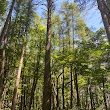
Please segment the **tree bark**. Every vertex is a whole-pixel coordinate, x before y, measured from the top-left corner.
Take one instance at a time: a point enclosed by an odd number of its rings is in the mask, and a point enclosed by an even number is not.
[[[21,89],[22,87],[21,95],[21,99],[20,106],[19,110],[25,110],[25,105],[26,107],[25,100],[25,86],[24,85],[26,81],[25,79],[25,75],[24,75],[26,64],[26,60],[24,63],[24,66],[21,72],[23,72],[21,74],[22,82]]]
[[[56,110],[57,106],[55,105],[57,105],[57,101],[56,96],[57,96],[56,85],[56,80],[54,78],[52,81],[52,100],[53,104],[51,105],[53,105],[52,109],[55,110]]]
[[[77,97],[77,107],[80,108],[80,103],[79,92],[78,81],[76,69],[75,67],[74,72],[74,82],[76,91]]]
[[[22,73],[23,74],[22,77],[22,82],[21,89],[22,87],[21,94],[21,100],[19,110],[23,110],[23,97],[24,85],[23,87],[24,83],[24,74]],[[22,72],[23,72],[23,71],[22,70]]]
[[[108,110],[106,98],[105,88],[105,84],[104,75],[102,75],[102,79],[103,91],[103,96],[105,107],[106,110]]]
[[[89,86],[88,90],[89,88],[90,98],[91,110],[95,110],[94,106],[93,97],[92,89],[91,85],[91,81],[88,77],[88,84],[89,84],[88,88]]]
[[[57,78],[57,93],[56,97],[57,103],[57,110],[59,109],[59,89],[58,82],[59,84],[58,79],[60,78]]]
[[[2,50],[1,54],[2,53],[1,63],[1,67],[0,70],[1,68],[0,73],[0,110],[2,106],[2,96],[4,89],[4,85],[5,87],[4,82],[6,76],[5,71],[5,58],[6,60],[5,56],[6,58],[5,54],[7,41],[7,35],[8,37],[7,33],[9,32],[9,28],[8,29],[6,35],[4,37],[3,42],[4,40],[3,47],[1,50]],[[9,21],[9,26],[10,28],[11,19],[11,17]]]
[[[65,98],[64,93],[65,95],[64,90],[64,79],[65,81],[64,76],[64,65],[63,67],[63,71],[62,72],[63,76],[62,83],[62,99],[63,105],[63,109],[65,109]]]
[[[5,47],[3,47],[2,52],[2,62],[1,66],[0,79],[0,110],[2,107],[2,96],[4,88],[4,73],[5,59]]]
[[[73,76],[72,73],[73,75],[72,69],[72,65],[70,65],[70,69],[71,81],[71,92],[70,103],[70,107],[72,110],[73,106],[73,82],[72,84],[73,80]]]
[[[44,76],[44,81],[43,96],[43,103],[42,110],[51,110],[51,93],[52,95],[51,91],[52,93],[51,86],[51,77],[50,62],[50,56],[51,42],[52,33],[51,30],[51,20],[52,8],[53,0],[47,0],[47,6],[48,10],[47,15],[47,27],[46,42],[46,48],[45,61]]]
[[[34,78],[32,87],[30,101],[29,106],[29,110],[31,110],[32,101],[34,100],[34,94],[36,89],[38,78],[39,68],[40,58],[41,48],[40,46],[40,50],[38,54],[37,63],[35,67],[36,67],[34,73]]]
[[[87,108],[88,106],[88,87],[87,85],[85,92],[85,98],[86,96],[85,103],[85,109],[89,109]]]

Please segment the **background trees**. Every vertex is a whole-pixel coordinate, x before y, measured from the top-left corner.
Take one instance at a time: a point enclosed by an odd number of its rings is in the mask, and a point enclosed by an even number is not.
[[[110,83],[109,85],[110,80],[109,76],[110,70],[110,59],[109,55],[110,47],[108,42],[109,36],[106,32],[107,32],[106,28],[109,29],[109,25],[108,27],[107,24],[105,29],[101,28],[95,32],[94,32],[86,26],[86,24],[82,17],[81,18],[82,13],[77,4],[72,2],[65,1],[59,6],[59,10],[56,11],[57,6],[56,2],[51,0],[41,1],[37,2],[33,0],[12,0],[9,9],[5,6],[7,1],[0,2],[0,15],[6,14],[6,21],[0,25],[2,26],[1,31],[2,40],[1,44],[0,56],[1,60],[0,61],[1,65],[0,70],[2,71],[0,75],[0,93],[0,103],[1,109],[6,110],[42,110],[68,110],[70,109],[75,110],[79,109],[86,110],[102,110],[100,109],[109,110],[110,108],[110,91],[109,93]],[[46,10],[43,16],[40,15],[35,8],[39,6],[39,8],[41,4],[45,10],[44,4],[46,6]],[[109,10],[107,7],[109,6],[109,1],[105,1],[107,6],[106,9]],[[107,12],[102,12],[107,15],[108,11],[104,10]],[[103,9],[104,4],[101,4]],[[82,1],[77,3],[83,3]],[[4,28],[6,24],[6,28]]]

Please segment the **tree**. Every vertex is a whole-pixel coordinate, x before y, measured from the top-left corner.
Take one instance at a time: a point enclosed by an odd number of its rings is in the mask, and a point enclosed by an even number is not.
[[[102,110],[102,109],[106,110],[110,108],[110,83],[109,85],[110,79],[109,77],[110,73],[110,47],[107,41],[107,37],[105,29],[101,28],[95,32],[88,28],[82,17],[82,13],[80,9],[77,4],[67,0],[62,3],[53,14],[56,5],[58,4],[54,5],[54,0],[48,0],[46,5],[42,3],[42,1],[37,2],[33,0],[16,0],[11,17],[10,23],[7,31],[6,32],[7,41],[6,44],[2,50],[5,49],[5,56],[4,77],[3,83],[4,89],[2,93],[2,109],[7,110],[11,108],[13,110],[42,110],[60,110],[64,109],[67,110],[71,109],[78,110],[76,109],[89,110],[95,110],[97,109]],[[40,7],[44,9],[44,5],[47,6],[47,11],[45,11],[45,15],[40,12],[39,14],[39,9]],[[78,5],[85,2],[89,0],[79,0],[82,1]],[[109,6],[109,0],[106,0],[106,5]],[[0,52],[0,57],[4,55],[3,51],[2,54]],[[6,11],[8,14],[8,7]],[[4,60],[3,56],[1,61]],[[44,19],[45,16],[47,19]],[[0,25],[3,27],[3,24]],[[90,1],[93,2],[93,0]]]
[[[110,11],[110,7],[109,9],[110,3],[108,0],[97,0],[98,9],[99,9],[101,14],[104,25],[105,29],[107,34],[108,42],[110,42],[110,13],[109,15]],[[92,2],[90,1],[92,0],[76,0],[74,1],[80,4],[79,6],[84,7],[82,6],[86,6],[87,3]],[[94,4],[95,4],[95,1],[92,1]]]
[[[30,16],[32,12],[32,1],[34,0],[29,0],[27,4],[27,8],[28,6],[27,11],[26,24],[24,24],[24,27],[26,27],[22,30],[25,32],[21,34],[24,34],[22,35],[23,39],[23,43],[22,41],[23,44],[22,47],[21,58],[20,56],[20,61],[17,73],[16,81],[13,95],[12,104],[11,110],[15,110],[16,108],[17,96],[19,84],[20,81],[21,71],[23,63],[24,56],[26,49],[26,43],[27,39],[26,41],[27,38],[26,38],[28,30],[29,30],[29,28]]]
[[[8,28],[9,30],[9,23],[10,25],[9,21],[10,22],[13,9],[14,8],[15,0],[13,0],[8,14],[3,28],[1,33],[0,40],[0,46],[2,46],[2,42],[5,42],[4,38],[5,39],[4,37],[7,35]],[[4,45],[4,44],[3,43],[3,45]]]
[[[0,36],[0,46],[1,50],[0,48],[1,53],[0,51],[2,58],[1,59],[1,63],[0,78],[0,109],[2,105],[2,96],[4,88],[4,75],[5,77],[4,73],[5,61],[5,51],[7,40],[7,38],[9,30],[10,23],[11,21],[11,17],[14,5],[15,4],[15,0],[13,0],[8,14],[3,28]],[[4,1],[2,1],[1,4],[3,3],[4,6],[4,3],[5,2],[7,1],[2,2]]]
[[[108,6],[109,5],[107,1],[101,0],[97,0],[98,7],[100,11],[102,18],[106,31],[108,39],[108,42],[110,42],[110,13],[109,15],[110,11],[110,10]],[[107,6],[107,4],[108,4],[108,5]]]
[[[45,61],[44,76],[44,82],[43,97],[43,104],[42,109],[45,110],[51,110],[51,91],[52,93],[51,86],[51,72],[50,68],[51,70],[50,65],[50,56],[51,42],[52,33],[51,26],[51,17],[52,11],[53,1],[51,0],[47,0],[47,26],[46,41],[46,46]]]

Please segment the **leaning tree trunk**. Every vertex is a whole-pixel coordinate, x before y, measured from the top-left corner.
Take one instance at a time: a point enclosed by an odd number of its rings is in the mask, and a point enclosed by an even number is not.
[[[5,34],[3,41],[5,42],[1,45],[4,47],[0,50],[2,50],[1,53],[2,58],[1,59],[1,66],[0,70],[1,68],[0,73],[0,110],[2,107],[2,96],[4,89],[4,85],[5,87],[4,82],[6,76],[5,71],[5,58],[6,60],[5,56],[6,57],[5,53],[6,49],[7,39],[8,34],[7,34],[9,31],[9,27],[6,34],[6,36]],[[9,26],[10,28],[11,19],[10,17]]]
[[[22,50],[20,61],[17,74],[16,82],[15,86],[14,91],[12,102],[12,105],[11,110],[15,110],[16,108],[17,96],[19,84],[20,81],[21,71],[23,63],[24,56],[25,52],[25,49],[26,47],[24,43]]]
[[[43,96],[43,102],[42,109],[45,110],[51,110],[51,91],[52,93],[51,86],[51,77],[50,62],[50,56],[51,42],[51,38],[52,34],[51,29],[51,21],[52,7],[53,0],[47,0],[47,6],[48,10],[47,15],[47,27],[46,42],[46,48],[45,61],[44,76],[44,81]]]
[[[2,61],[1,65],[0,78],[0,110],[2,107],[2,96],[4,88],[4,73],[5,59],[5,47],[3,47],[2,52]]]
[[[107,4],[104,0],[97,0],[98,7],[100,11],[104,25],[104,27],[105,27],[108,39],[109,43],[110,41],[110,10]]]
[[[22,50],[20,61],[18,69],[16,81],[14,91],[12,102],[12,105],[11,110],[15,110],[16,109],[17,95],[19,85],[21,73],[21,71],[23,63],[24,56],[26,47],[26,42],[24,39]],[[25,30],[23,38],[26,39],[26,36],[29,29],[30,23],[30,18],[29,20],[30,16],[32,7],[31,8],[32,2],[34,0],[29,0],[28,2],[28,6],[27,10],[28,8],[27,13],[26,22],[25,26]]]

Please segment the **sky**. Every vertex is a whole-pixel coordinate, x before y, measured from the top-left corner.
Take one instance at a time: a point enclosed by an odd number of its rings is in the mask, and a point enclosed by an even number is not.
[[[98,7],[95,7],[90,10],[89,11],[85,17],[84,19],[86,23],[86,24],[89,28],[93,28],[93,31],[96,31],[102,27],[103,27],[103,24],[100,12],[97,8]]]

